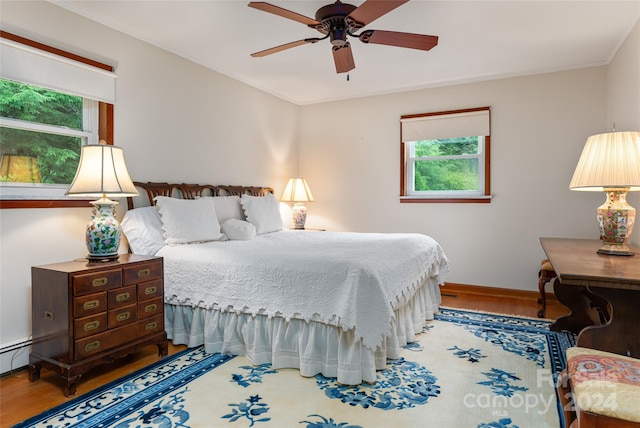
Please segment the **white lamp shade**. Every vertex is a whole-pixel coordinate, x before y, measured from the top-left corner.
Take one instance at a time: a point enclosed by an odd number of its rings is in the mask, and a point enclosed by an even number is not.
[[[606,188],[627,188],[631,191],[640,191],[640,132],[615,132],[589,136],[577,165],[569,187],[573,190],[592,191],[602,191]]]
[[[119,147],[100,144],[102,145],[87,145],[82,147],[78,169],[71,185],[66,194],[70,196],[85,197],[103,196],[110,197],[125,197],[139,195],[128,173],[125,162],[123,150]]]
[[[314,199],[306,181],[304,178],[291,178],[288,182],[280,200],[283,202],[313,202]]]

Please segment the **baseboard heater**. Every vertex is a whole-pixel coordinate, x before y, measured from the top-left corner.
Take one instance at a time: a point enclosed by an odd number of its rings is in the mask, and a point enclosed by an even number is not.
[[[25,339],[20,339],[0,346],[0,355],[8,352],[17,351],[23,348],[28,347],[32,345],[32,339],[29,338]]]

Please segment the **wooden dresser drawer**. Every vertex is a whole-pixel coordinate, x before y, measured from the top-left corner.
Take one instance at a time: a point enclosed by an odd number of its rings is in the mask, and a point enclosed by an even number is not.
[[[157,316],[140,321],[136,324],[138,328],[138,335],[142,337],[143,336],[156,332],[163,331],[164,329],[164,315],[157,315]]]
[[[124,342],[149,335],[153,333],[163,331],[164,327],[163,319],[165,315],[157,315],[157,316],[133,323],[97,334],[75,341],[75,346],[76,358],[82,358],[92,354],[104,351],[119,345]]]
[[[86,317],[80,318],[74,320],[74,338],[79,339],[99,333],[107,330],[108,326],[107,317],[107,312],[102,313]]]
[[[137,285],[137,297],[138,301],[143,301],[162,296],[163,294],[163,284],[162,279],[155,280],[142,283]]]
[[[108,328],[113,329],[137,321],[137,305],[133,304],[128,306],[108,311]]]
[[[142,319],[159,314],[163,312],[163,297],[159,297],[154,299],[138,303],[138,319]]]
[[[73,276],[73,280],[74,296],[93,293],[118,287],[122,285],[122,269],[115,269],[111,270],[105,270],[98,272],[77,275]]]
[[[81,358],[104,351],[136,338],[138,334],[138,328],[137,324],[133,323],[113,330],[109,330],[80,340],[75,340],[75,350],[76,358]]]
[[[158,261],[159,262],[152,262],[134,265],[123,268],[124,276],[124,285],[136,284],[142,281],[148,281],[154,279],[161,279],[163,275],[162,262]]]
[[[106,311],[107,309],[107,292],[100,292],[102,293],[97,293],[74,298],[73,301],[73,314],[74,318],[82,317]]]
[[[136,292],[137,290],[135,285],[131,286],[123,287],[108,291],[108,308],[111,309],[129,305],[136,302]]]

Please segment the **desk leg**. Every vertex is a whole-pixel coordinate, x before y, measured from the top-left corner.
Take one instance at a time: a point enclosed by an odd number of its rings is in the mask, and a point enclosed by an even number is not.
[[[585,286],[568,285],[564,285],[556,277],[553,284],[554,292],[559,302],[568,307],[571,311],[568,315],[559,318],[550,326],[550,330],[555,331],[569,331],[577,334],[586,327],[600,323],[599,314],[592,304],[594,295]]]
[[[640,293],[636,290],[590,287],[594,293],[606,299],[611,304],[611,317],[607,323],[600,326],[590,326],[580,332],[577,342],[578,346],[601,350],[617,354],[640,358],[640,334],[638,330],[640,323]]]

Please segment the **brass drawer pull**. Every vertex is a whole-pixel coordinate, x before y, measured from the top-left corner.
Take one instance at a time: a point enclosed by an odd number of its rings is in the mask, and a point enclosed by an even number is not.
[[[88,310],[92,309],[97,308],[100,304],[99,300],[95,299],[96,300],[91,300],[86,302],[83,304],[83,308],[84,310]]]
[[[89,331],[97,328],[100,326],[100,322],[99,320],[95,320],[90,322],[85,323],[83,327],[84,329],[84,331]]]
[[[150,273],[150,269],[143,269],[138,271],[138,278],[141,278],[149,276],[151,272]]]
[[[157,305],[156,304],[152,304],[150,305],[146,305],[144,309],[145,313],[147,313],[155,311],[157,309]]]
[[[129,300],[131,295],[130,294],[129,292],[124,292],[126,293],[123,293],[116,295],[116,300],[117,302],[121,302]]]
[[[87,343],[84,348],[85,352],[90,352],[99,349],[101,345],[100,341],[96,341],[88,343]]]
[[[95,287],[101,287],[107,285],[108,281],[108,278],[106,277],[99,277],[101,278],[96,278],[92,280],[92,286]]]
[[[156,329],[158,324],[154,320],[154,322],[149,323],[145,325],[145,330],[147,330],[147,331]]]
[[[124,321],[130,318],[130,312],[123,312],[125,313],[121,313],[117,314],[116,319],[119,322]]]
[[[158,288],[155,286],[149,286],[151,287],[147,287],[144,292],[146,296],[147,295],[155,294]]]

